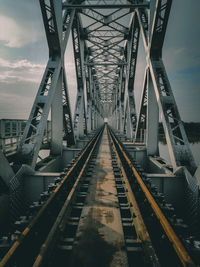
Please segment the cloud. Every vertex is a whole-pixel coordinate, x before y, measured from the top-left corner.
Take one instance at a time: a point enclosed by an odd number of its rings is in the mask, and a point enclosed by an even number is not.
[[[46,64],[40,64],[30,61],[26,59],[22,59],[13,61],[0,58],[0,96],[0,117],[7,118],[25,118],[27,119],[36,94],[44,72]],[[76,94],[77,90],[75,67],[73,62],[68,61],[66,64],[66,74],[68,82],[68,88],[72,113],[73,113],[75,105]]]
[[[24,81],[34,83],[39,83],[41,79],[41,77],[45,67],[45,65],[41,64],[37,64],[29,61],[26,59],[19,60],[14,62],[10,61],[0,58],[0,82],[7,83],[15,83],[20,81]]]
[[[39,68],[43,67],[44,66],[40,64],[36,64],[31,62],[26,59],[23,59],[15,62],[11,62],[2,58],[0,58],[0,66],[12,68],[10,69],[22,69],[27,68],[34,69],[34,71],[38,69]]]
[[[0,21],[1,29],[0,40],[4,42],[4,45],[10,48],[19,48],[24,46],[28,44],[36,41],[36,36],[31,33],[28,27],[21,23],[19,23],[13,19],[9,17],[4,15],[0,15]]]

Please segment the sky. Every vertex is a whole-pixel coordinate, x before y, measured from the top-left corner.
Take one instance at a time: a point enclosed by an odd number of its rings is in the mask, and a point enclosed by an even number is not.
[[[0,0],[0,118],[27,119],[31,110],[34,99],[38,89],[46,65],[48,60],[48,48],[39,4],[39,0]],[[183,121],[193,121],[200,122],[200,33],[199,20],[200,0],[174,0],[172,6],[163,51],[163,59],[181,116]],[[71,107],[73,112],[75,103],[76,93],[76,79],[73,60],[72,47],[71,39],[70,38],[66,51],[65,58],[65,62]],[[145,56],[141,39],[137,67],[135,86],[135,90],[136,106],[138,110],[141,91],[143,80],[145,64]]]

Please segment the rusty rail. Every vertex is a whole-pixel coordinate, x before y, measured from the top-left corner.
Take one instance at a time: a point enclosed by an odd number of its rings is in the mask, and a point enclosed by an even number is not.
[[[179,238],[168,221],[164,214],[157,203],[138,172],[134,166],[124,150],[124,149],[114,134],[110,128],[109,131],[116,148],[117,151],[118,149],[118,155],[120,150],[121,154],[121,158],[126,161],[127,164],[132,172],[140,187],[147,199],[163,229],[171,243],[173,248],[176,253],[182,264],[182,266],[196,266]]]
[[[80,179],[82,173],[92,152],[98,141],[103,131],[103,127],[92,139],[86,146],[81,153],[73,165],[68,171],[67,173],[48,199],[31,222],[25,229],[22,233],[19,238],[12,246],[0,263],[0,267],[27,266],[25,267],[31,266],[34,262],[35,257],[39,254],[37,261],[35,266],[40,266],[36,264],[41,261],[40,258],[40,248],[50,233],[52,234],[53,229],[55,228],[54,223],[56,220],[56,225],[60,219],[61,214],[63,217],[63,211],[70,201],[73,196],[73,194]],[[42,248],[43,250],[45,245],[44,244]]]

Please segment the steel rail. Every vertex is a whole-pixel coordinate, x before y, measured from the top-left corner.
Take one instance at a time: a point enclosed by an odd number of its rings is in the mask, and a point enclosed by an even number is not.
[[[196,266],[195,264],[186,250],[170,224],[158,205],[150,192],[136,169],[132,164],[131,160],[129,158],[121,145],[111,130],[110,129],[110,133],[111,135],[113,140],[117,145],[122,153],[124,158],[130,167],[139,185],[146,197],[154,212],[169,240],[170,240],[175,251],[183,266],[187,267],[190,266]]]
[[[118,153],[116,147],[115,143],[113,143],[113,150],[115,153],[115,155],[117,162],[122,174],[122,179],[124,180],[126,187],[126,194],[127,198],[132,205],[130,205],[130,209],[132,213],[132,216],[136,218],[133,219],[136,230],[136,231],[140,240],[142,241],[144,249],[144,251],[147,256],[149,260],[153,265],[153,267],[160,267],[160,264],[158,258],[152,245],[152,242],[145,224],[141,214],[140,209],[138,205],[134,195],[130,184],[124,168],[122,162]],[[108,132],[110,136],[111,139],[111,135],[110,132]]]
[[[3,258],[0,263],[0,267],[11,267],[16,266],[18,265],[13,265],[15,261],[19,256],[22,252],[23,248],[23,244],[27,243],[29,239],[31,239],[34,234],[35,228],[39,227],[38,226],[41,222],[43,217],[48,216],[47,211],[49,211],[52,206],[52,203],[55,202],[57,196],[58,196],[59,192],[61,193],[62,190],[69,179],[71,174],[75,171],[78,166],[82,159],[83,161],[87,152],[90,151],[91,147],[95,141],[101,134],[103,131],[103,126],[101,129],[92,139],[86,146],[81,153],[74,164],[68,171],[66,175],[65,175],[63,179],[53,192],[41,208],[37,214],[31,222],[24,230],[21,234],[17,241],[13,244],[7,253]],[[73,190],[73,185],[72,188]]]
[[[66,218],[68,213],[68,209],[69,209],[72,202],[79,183],[82,176],[85,170],[94,150],[101,136],[102,135],[98,135],[96,140],[84,164],[78,176],[74,185],[65,202],[56,220],[47,237],[45,241],[42,245],[40,251],[40,252],[36,258],[35,263],[34,261],[33,267],[36,267],[45,266],[47,265],[43,265],[49,251],[48,251],[52,245],[52,243],[55,243],[57,238],[58,232],[61,231],[60,226]]]

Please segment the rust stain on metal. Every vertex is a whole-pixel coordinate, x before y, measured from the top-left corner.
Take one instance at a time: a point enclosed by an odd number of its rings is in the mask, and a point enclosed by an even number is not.
[[[164,230],[170,241],[171,241],[176,252],[184,267],[185,266],[195,266],[195,265],[187,252],[182,244],[180,240],[167,220],[163,213],[154,199],[135,168],[134,167],[126,154],[121,146],[117,140],[113,134],[113,136],[121,151],[128,164],[129,164],[134,174],[134,175],[147,198],[154,211],[162,226]]]
[[[107,224],[115,222],[114,221],[114,216],[113,211],[107,211],[105,212],[105,216],[106,222]]]
[[[94,266],[115,267],[128,266],[128,262],[125,247],[118,200],[113,171],[108,138],[106,131],[104,131],[96,163],[94,167],[90,185],[88,191],[89,192],[81,216],[76,237],[77,245],[73,250],[72,258],[74,259],[70,266],[88,266],[86,267]]]

